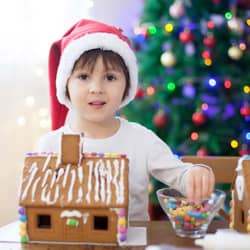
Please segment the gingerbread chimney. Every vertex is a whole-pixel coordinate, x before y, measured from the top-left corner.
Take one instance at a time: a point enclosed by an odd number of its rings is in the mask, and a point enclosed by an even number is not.
[[[61,164],[73,164],[77,165],[79,162],[80,164],[82,149],[81,141],[82,142],[81,138],[82,136],[78,134],[62,134],[61,141],[61,149],[60,156],[59,154]]]

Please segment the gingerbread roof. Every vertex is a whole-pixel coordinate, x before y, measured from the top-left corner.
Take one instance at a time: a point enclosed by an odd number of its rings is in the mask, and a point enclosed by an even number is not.
[[[123,158],[105,157],[101,158],[97,157],[88,157],[83,159],[81,165],[76,165],[70,164],[57,166],[57,157],[49,155],[47,156],[28,156],[25,161],[25,166],[23,172],[23,176],[20,195],[20,204],[34,206],[47,205],[59,207],[67,206],[70,207],[99,207],[104,206],[119,207],[127,204],[128,184],[127,174],[128,175],[127,159]]]
[[[77,163],[70,163],[70,159],[67,163],[60,161],[63,157],[50,154],[41,155],[33,154],[28,154],[25,159],[25,163],[19,197],[20,205],[25,206],[38,206],[67,207],[79,207],[83,208],[98,207],[123,207],[128,205],[128,159],[124,156],[120,155],[114,156],[108,156],[103,154],[81,155],[81,159]]]

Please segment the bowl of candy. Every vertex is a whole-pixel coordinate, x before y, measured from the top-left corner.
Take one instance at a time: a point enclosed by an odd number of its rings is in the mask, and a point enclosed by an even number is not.
[[[176,190],[171,188],[163,188],[158,190],[157,191],[157,197],[162,208],[168,217],[175,231],[177,236],[183,237],[194,238],[199,238],[204,237],[211,222],[217,213],[224,205],[226,195],[224,191],[218,190],[214,191],[209,198],[203,200],[198,203],[191,202],[184,196]]]

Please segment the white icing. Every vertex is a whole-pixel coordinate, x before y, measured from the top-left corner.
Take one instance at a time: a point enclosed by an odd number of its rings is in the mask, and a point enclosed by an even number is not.
[[[57,183],[55,193],[54,202],[52,203],[56,203],[59,197],[59,191],[60,189],[58,184]]]
[[[80,135],[79,150],[79,160],[78,165],[80,165],[83,157],[82,158],[83,148],[84,139],[84,135],[82,132]]]
[[[48,177],[52,172],[52,170],[51,169],[47,169],[46,173],[45,173],[42,183],[42,187],[41,185],[42,189],[47,182]]]
[[[76,177],[76,174],[74,169],[72,169],[71,172],[71,181],[70,186],[68,192],[68,202],[71,202],[73,198],[73,190]]]
[[[63,188],[65,188],[67,180],[68,174],[69,174],[70,166],[72,165],[68,164],[67,164],[65,173],[62,185],[63,185]]]
[[[84,213],[82,214],[83,220],[83,224],[86,224],[88,220],[89,214],[90,213]]]
[[[90,195],[92,187],[92,175],[93,165],[93,161],[89,161],[85,164],[89,167],[88,183],[88,190],[86,195],[86,199],[89,204],[90,202]]]
[[[94,198],[97,203],[99,200],[99,172],[98,170],[99,166],[98,162],[97,162],[94,168],[95,180],[95,193]]]
[[[107,195],[106,204],[110,204],[111,198],[111,189],[112,173],[111,164],[109,160],[105,163],[107,163],[107,168],[106,172],[107,178]]]
[[[237,164],[236,171],[238,171],[242,170],[242,162],[250,157],[247,155],[243,155],[245,156],[240,157],[240,159],[239,159]]]
[[[80,184],[84,183],[83,182],[83,170],[82,166],[78,165],[77,172],[78,172],[78,176]],[[81,184],[78,190],[78,197],[76,202],[78,203],[82,202],[83,192],[82,186]]]
[[[42,172],[44,172],[48,166],[49,163],[51,158],[51,155],[49,154],[46,159],[44,165],[42,169]]]
[[[119,189],[119,203],[123,203],[124,201],[124,172],[125,164],[124,159],[121,160],[120,173]]]
[[[244,188],[244,177],[240,175],[239,175],[236,177],[235,184],[238,197],[238,198],[241,202],[243,200]]]
[[[47,192],[47,196],[46,193],[45,195],[48,184],[46,184],[45,187],[43,187],[41,194],[41,200],[47,204],[48,204],[48,203],[50,199],[50,191]]]
[[[38,170],[38,167],[36,162],[34,162],[31,167],[30,172],[31,170],[31,174],[29,175],[29,179],[24,191],[22,195],[22,200],[26,199],[29,189]]]
[[[78,203],[82,202],[83,192],[82,187],[79,187],[78,192],[78,197],[76,202]]]
[[[56,203],[59,197],[59,187],[57,183],[55,193],[54,195],[54,199],[52,201],[51,199],[51,190],[48,191],[46,196],[46,191],[49,186],[46,184],[44,188],[42,189],[41,198],[42,201],[49,205],[51,205]]]
[[[53,188],[54,184],[55,184],[57,172],[55,170],[54,172],[51,180],[50,187],[51,188]]]
[[[79,165],[77,171],[78,169],[78,177],[81,184],[83,180],[83,170],[82,166]]]
[[[102,202],[105,202],[106,196],[105,183],[105,179],[106,173],[104,164],[102,160],[98,161],[100,162],[99,173],[100,171],[101,181],[101,190],[100,188],[101,198]]]
[[[60,168],[57,173],[56,183],[58,183],[61,177],[64,173],[64,169],[62,168]]]
[[[119,172],[119,164],[117,160],[115,160],[114,163],[115,172],[114,175],[112,182],[113,183],[115,187],[116,200],[117,204],[119,200],[119,192],[118,188],[119,188],[118,186],[117,179]]]
[[[60,216],[61,218],[68,217],[74,217],[81,218],[82,216],[81,212],[77,210],[65,210],[61,212]]]

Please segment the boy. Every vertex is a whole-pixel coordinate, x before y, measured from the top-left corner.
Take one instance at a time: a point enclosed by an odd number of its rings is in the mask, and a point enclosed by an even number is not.
[[[148,175],[151,174],[164,183],[178,189],[190,199],[196,202],[210,195],[214,187],[214,176],[212,170],[208,167],[200,166],[182,162],[174,156],[168,146],[150,130],[136,123],[129,122],[115,115],[117,110],[126,105],[134,98],[138,86],[136,57],[130,46],[129,40],[123,35],[121,30],[103,23],[90,20],[80,20],[59,40],[52,45],[49,58],[49,71],[52,125],[53,131],[42,137],[38,144],[38,151],[49,151],[58,152],[61,133],[84,133],[83,152],[98,152],[126,154],[129,159],[129,183],[130,187],[129,220],[145,220],[149,218],[147,211],[148,199]],[[69,110],[67,122],[64,121]]]

